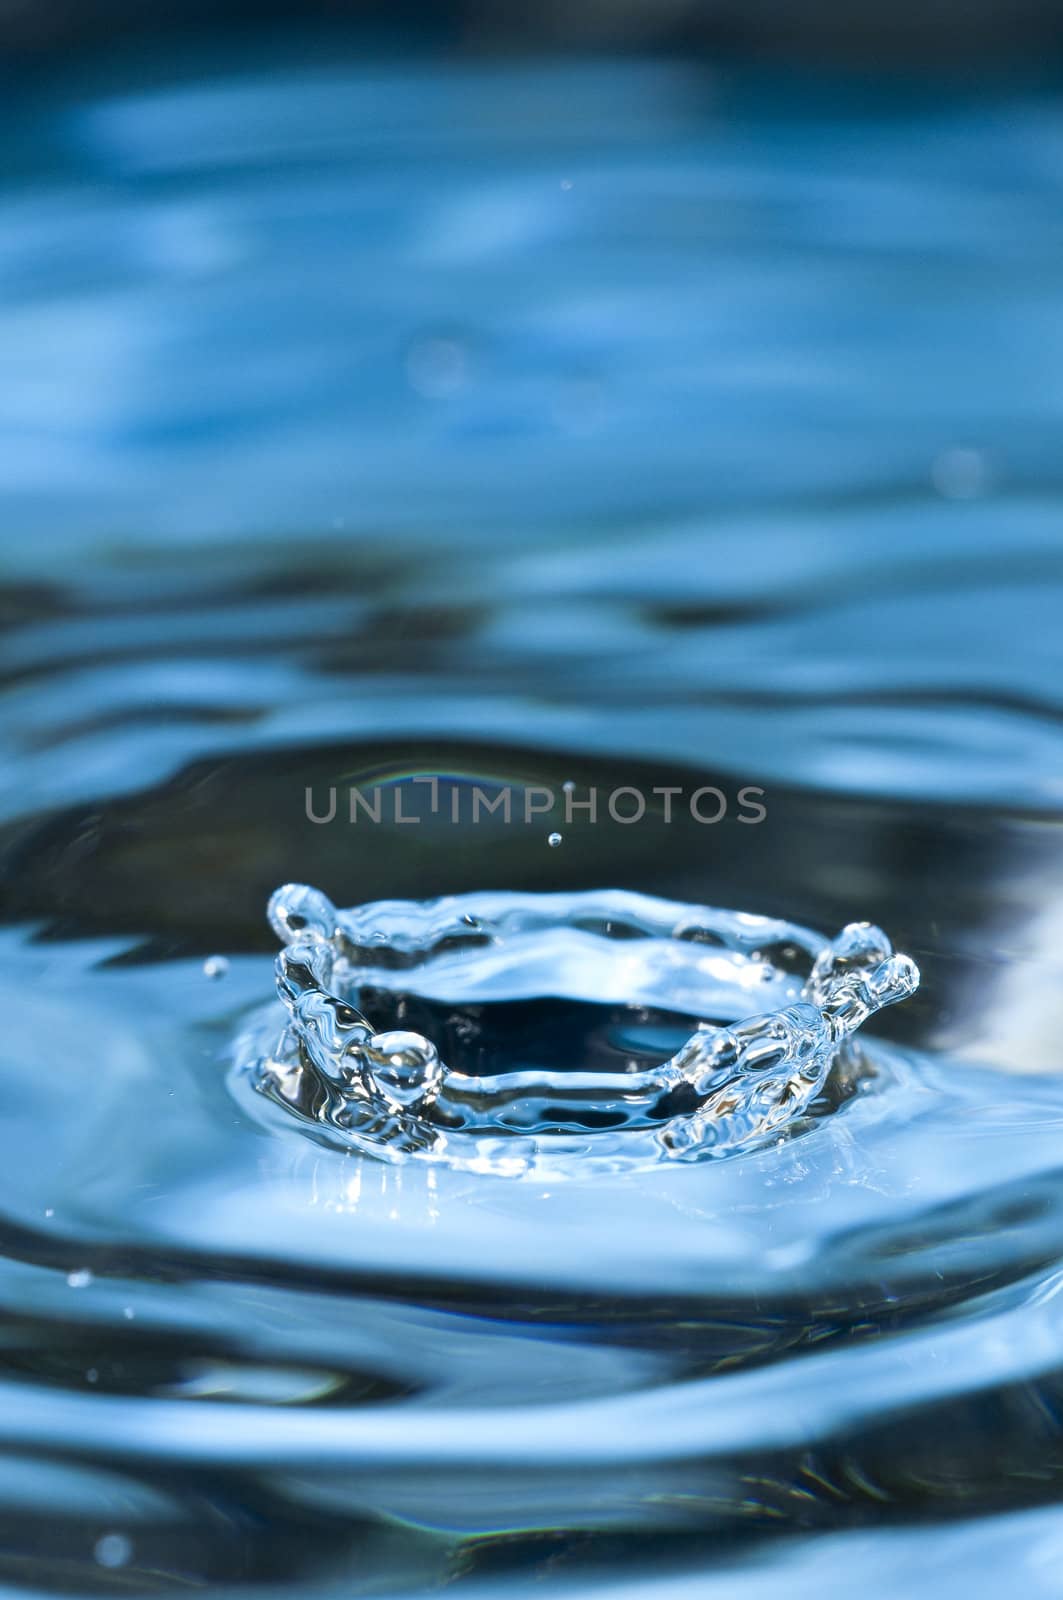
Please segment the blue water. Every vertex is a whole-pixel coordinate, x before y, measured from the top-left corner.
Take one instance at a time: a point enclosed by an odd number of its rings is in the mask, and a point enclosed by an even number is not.
[[[839,1596],[1057,1594],[1063,1541],[1060,1132],[1063,495],[1063,100],[1053,82],[862,81],[655,61],[484,62],[365,58],[328,41],[286,38],[269,47],[186,47],[26,73],[0,107],[0,707],[3,885],[0,1158],[0,1579],[11,1593],[344,1595]],[[715,1160],[503,1175],[356,1149],[247,1090],[240,1049],[275,1013],[267,898],[290,879],[318,884],[340,905],[454,893],[619,888],[787,919],[827,933],[868,918],[920,964],[920,993],[870,1024],[865,1063],[782,1136]],[[532,1040],[552,1069],[586,1066],[589,1046],[668,1056],[680,996],[661,986],[608,1028],[561,1009],[471,1018],[503,1063]],[[608,816],[608,794],[681,790],[671,822],[658,794],[635,825]],[[594,1006],[557,949],[541,998]],[[470,821],[473,790],[512,791],[516,820]],[[349,786],[388,797],[379,823],[345,820]],[[600,793],[601,817],[565,816],[565,782]],[[704,785],[728,801],[719,824],[696,820],[686,799]],[[742,787],[763,792],[763,821],[739,820]],[[333,822],[306,812],[336,788]]]

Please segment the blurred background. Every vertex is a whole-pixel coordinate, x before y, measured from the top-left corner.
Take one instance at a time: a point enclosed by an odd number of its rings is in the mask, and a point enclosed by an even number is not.
[[[887,1213],[940,1163],[974,1206],[925,1236],[1015,1240],[1009,1283],[1063,1251],[1052,1150],[1059,1113],[1010,1085],[1058,1070],[1063,919],[1063,7],[1050,0],[607,0],[428,4],[0,0],[0,837],[6,994],[25,1018],[6,1038],[4,1152],[14,1174],[0,1276],[18,1325],[3,1355],[13,1472],[0,1478],[4,1509],[21,1508],[3,1574],[43,1593],[132,1583],[120,1495],[98,1484],[57,1523],[68,1478],[22,1479],[18,1451],[121,1461],[142,1446],[157,1492],[171,1494],[170,1394],[216,1395],[184,1369],[192,1277],[225,1284],[225,1354],[242,1400],[303,1406],[300,1387],[248,1376],[247,1329],[290,1364],[307,1360],[299,1274],[248,1290],[258,1232],[213,1233],[239,1159],[257,1227],[268,1161],[306,1176],[284,1141],[239,1135],[217,1071],[218,1041],[270,992],[265,900],[287,878],[319,883],[338,903],[475,889],[616,885],[791,917],[829,931],[851,918],[877,919],[924,967],[920,997],[882,1022],[894,1041],[1004,1068],[1008,1087],[951,1121],[914,1072],[898,1103],[931,1122],[878,1157],[831,1135]],[[882,1449],[904,1482],[828,1493],[773,1456],[733,1516],[793,1532],[931,1523],[930,1544],[866,1545],[884,1592],[912,1594],[959,1559],[932,1519],[1052,1505],[1062,1474],[1056,1391],[1008,1392],[993,1415],[928,1409]],[[134,1538],[140,1582],[307,1582],[322,1549],[346,1583],[352,1549],[373,1551],[368,1587],[413,1585],[428,1516],[358,1500],[366,1526],[253,1463],[233,1490],[217,1460],[183,1459],[177,1532]],[[575,820],[488,827],[312,824],[305,790],[382,783],[405,793],[424,775],[448,785],[763,787],[764,824]],[[858,1286],[789,1281],[790,1342],[857,1338],[1002,1285],[978,1250],[919,1261],[920,1294],[905,1302],[909,1233],[820,1259],[858,1264]],[[493,1344],[500,1394],[520,1393],[522,1360],[553,1395],[590,1312],[496,1287],[415,1306],[411,1350],[435,1311],[534,1324],[521,1351]],[[773,1289],[676,1314],[670,1339],[700,1374],[721,1366],[768,1358]],[[487,1510],[447,1547],[452,1572],[536,1574],[546,1539],[526,1483],[502,1512],[480,1481]],[[640,1281],[595,1345],[595,1360],[660,1358]],[[91,1271],[137,1282],[76,1327],[66,1286]],[[96,1406],[102,1340],[119,1340],[132,1421]],[[588,1512],[580,1561],[628,1560],[626,1513],[609,1511],[611,1534]],[[201,961],[217,951],[234,963],[223,1009],[206,1017]],[[957,1156],[956,1122],[1015,1165],[998,1210],[982,1143]],[[1019,1559],[996,1521],[971,1595]],[[197,1323],[202,1364],[218,1360],[216,1306]],[[147,1117],[169,1071],[185,1098]],[[94,1410],[39,1410],[56,1386]],[[1006,1434],[1012,1479],[984,1465]],[[850,1592],[845,1559],[816,1593]],[[830,1371],[829,1404],[863,1386]],[[66,1094],[74,1063],[97,1111]],[[1055,1554],[1023,1580],[1050,1592]],[[547,1364],[542,1330],[572,1317]],[[374,1360],[400,1340],[385,1318]],[[695,1538],[694,1575],[717,1569]],[[681,1462],[666,1493],[693,1493]],[[1022,1178],[1037,1138],[1045,1172]],[[373,1251],[355,1230],[336,1249]]]
[[[1019,59],[1060,47],[1060,8],[1050,0],[1021,0],[1008,7],[996,0],[941,0],[920,6],[910,1],[853,8],[834,0],[812,0],[801,7],[780,0],[678,0],[586,0],[570,6],[550,2],[534,8],[507,0],[491,5],[482,0],[310,0],[296,8],[287,0],[231,0],[221,7],[202,0],[161,0],[148,11],[131,0],[4,0],[4,47],[10,51],[56,51],[182,29],[265,28],[289,24],[334,26],[349,33],[401,38],[407,47],[426,44],[458,49],[526,50],[540,46],[568,50],[593,45],[610,50],[647,49],[718,51],[731,47],[773,53],[835,54],[839,59],[888,56],[918,66],[930,52],[944,63],[1001,52]]]
[[[165,5],[8,3],[2,11],[0,504],[7,688],[1,709],[13,911],[204,941],[215,926],[256,945],[263,899],[302,854],[342,898],[508,884],[626,881],[802,916],[891,913],[925,954],[956,953],[979,923],[1015,952],[1056,885],[1055,817],[1063,795],[1059,694],[1063,110],[1057,68],[1063,13],[1049,3],[865,7],[618,2],[575,6]],[[766,786],[770,821],[764,828],[601,827],[546,855],[543,826],[493,835],[316,830],[302,812],[306,784],[433,773],[523,781],[667,782],[674,771]]]

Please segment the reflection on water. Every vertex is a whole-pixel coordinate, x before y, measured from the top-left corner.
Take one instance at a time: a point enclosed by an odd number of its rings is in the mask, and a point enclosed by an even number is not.
[[[8,647],[21,692],[8,713],[33,751],[16,788],[93,795],[202,750],[283,738],[446,732],[508,738],[520,726],[579,751],[622,748],[843,788],[1058,806],[1060,283],[1060,102],[1046,90],[851,89],[732,76],[670,64],[438,67],[262,63],[92,79],[9,103],[0,225],[5,363],[0,474],[15,611],[30,623]],[[67,586],[74,560],[80,579],[74,618]]]
[[[37,1593],[241,1586],[273,1595],[538,1592],[758,1597],[788,1589],[881,1594],[1059,1592],[1061,1193],[1059,1171],[1060,462],[1063,105],[1052,88],[798,82],[667,63],[412,65],[323,58],[309,47],[85,69],[15,86],[0,111],[0,504],[3,508],[0,831],[8,921],[0,937],[4,1076],[0,1575]],[[874,1024],[867,1073],[792,1136],[723,1161],[606,1172],[564,1184],[368,1158],[232,1095],[231,1053],[272,992],[265,898],[292,878],[321,883],[344,904],[490,889],[572,892],[608,884],[831,927],[879,921],[923,969],[921,994]],[[305,790],[382,782],[408,794],[427,775],[448,786],[764,786],[764,822],[536,817],[534,825],[312,823]],[[556,1057],[561,1014],[516,1009],[475,1026]],[[674,1016],[649,1018],[659,1060]]]

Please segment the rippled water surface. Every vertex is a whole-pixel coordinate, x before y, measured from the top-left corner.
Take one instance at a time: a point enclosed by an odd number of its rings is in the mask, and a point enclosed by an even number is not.
[[[0,1164],[0,1577],[14,1592],[343,1594],[820,1595],[1058,1594],[1063,1552],[1061,786],[1063,103],[1052,85],[856,83],[656,62],[409,63],[292,40],[25,74],[0,107],[0,349],[2,994]],[[870,919],[920,964],[919,994],[872,1022],[798,1117],[722,1160],[497,1166],[390,1158],[253,1089],[244,1070],[277,1043],[268,897],[290,880],[319,884],[339,906],[457,894],[639,892],[835,930]],[[501,987],[472,926],[431,993],[381,961],[373,1027],[416,1027],[486,1075],[656,1069],[697,1025],[700,997],[614,943],[607,975],[548,938],[521,983]],[[681,791],[669,822],[659,793],[636,825],[608,815],[609,794]],[[381,822],[346,820],[350,786],[386,794]],[[475,788],[511,792],[516,816],[470,818]],[[684,799],[703,786],[725,797],[719,823],[698,822]],[[765,819],[743,824],[737,794],[762,789]],[[565,782],[603,811],[565,816]]]

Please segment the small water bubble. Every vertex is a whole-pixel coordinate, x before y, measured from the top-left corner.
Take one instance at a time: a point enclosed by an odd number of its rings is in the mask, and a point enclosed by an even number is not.
[[[93,1274],[87,1269],[77,1269],[67,1275],[67,1282],[69,1287],[76,1289],[87,1287],[93,1282]]]
[[[132,1543],[126,1535],[116,1532],[111,1532],[102,1536],[94,1545],[94,1557],[98,1565],[111,1569],[122,1567],[128,1563],[132,1555]]]
[[[416,338],[410,345],[406,358],[406,373],[409,384],[418,394],[430,399],[444,399],[458,392],[467,381],[469,368],[468,350],[462,341],[452,336],[433,335]]]
[[[229,962],[224,956],[214,955],[205,960],[203,966],[204,975],[209,979],[216,980],[225,977],[229,969]]]
[[[575,792],[576,786],[575,782],[570,779],[564,782],[562,786],[563,792],[567,794],[571,794]]]
[[[988,460],[982,451],[967,447],[952,447],[941,452],[934,461],[931,474],[934,486],[943,497],[954,500],[973,500],[982,497],[989,488],[991,475]]]
[[[549,834],[547,841],[549,847],[556,848],[560,846],[562,842],[562,837],[561,833],[556,831]]]

